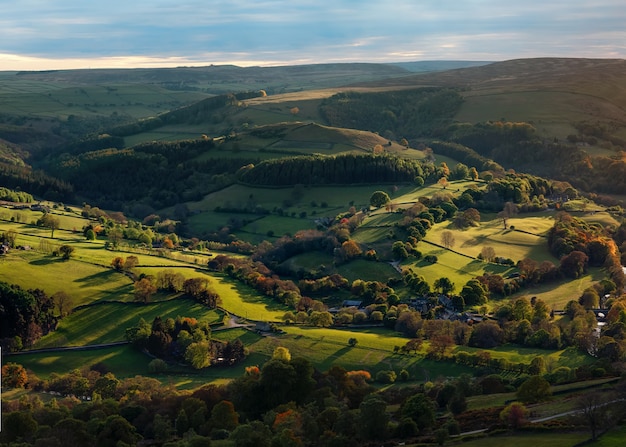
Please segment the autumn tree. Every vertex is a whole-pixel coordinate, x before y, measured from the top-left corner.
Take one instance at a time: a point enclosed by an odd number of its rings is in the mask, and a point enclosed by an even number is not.
[[[134,292],[135,300],[145,303],[149,302],[150,299],[153,294],[156,293],[157,289],[152,282],[148,277],[144,277],[134,283]]]
[[[2,366],[2,387],[5,388],[24,388],[24,387],[28,381],[28,377],[26,369],[22,365],[15,363],[9,362]]]
[[[448,230],[445,231],[441,233],[441,243],[445,248],[450,249],[455,245],[455,240],[454,236],[452,232]]]
[[[453,223],[458,228],[464,228],[472,226],[478,226],[481,219],[480,214],[478,210],[474,208],[468,208],[466,211],[459,212],[455,215]]]
[[[350,259],[358,257],[362,254],[362,250],[357,242],[351,239],[342,243],[341,249],[346,259]]]
[[[200,295],[204,291],[208,288],[209,284],[209,280],[205,278],[195,277],[197,278],[190,278],[184,281],[183,286],[183,292],[187,295],[194,298]]]
[[[479,177],[479,175],[477,170],[475,167],[471,167],[469,170],[469,174],[470,178],[474,181],[477,181]]]
[[[136,267],[138,265],[139,261],[137,257],[133,255],[130,255],[125,259],[124,264],[124,270],[129,271]]]
[[[582,276],[586,271],[587,266],[588,262],[588,256],[583,252],[574,250],[567,255],[562,257],[560,261],[560,271],[566,276],[573,278],[578,278]]]
[[[118,257],[113,258],[111,262],[111,266],[116,270],[121,272],[122,270],[123,272],[124,262],[124,258],[118,256]]]
[[[446,357],[448,352],[454,345],[454,340],[452,336],[445,334],[441,333],[437,334],[430,338],[430,342],[427,353],[430,356],[436,359],[442,359]]]

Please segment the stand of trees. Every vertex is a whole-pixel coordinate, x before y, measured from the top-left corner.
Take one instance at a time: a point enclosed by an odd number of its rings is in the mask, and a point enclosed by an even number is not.
[[[403,158],[387,154],[376,155],[370,154],[347,154],[335,156],[302,156],[265,160],[256,165],[244,167],[238,172],[238,177],[242,182],[254,185],[277,186],[286,186],[298,184],[313,184],[317,185],[330,184],[347,184],[391,182],[414,182],[418,177],[423,179],[433,174],[432,165],[425,165],[418,161]]]
[[[8,351],[20,350],[23,346],[30,347],[40,338],[55,328],[57,321],[54,313],[55,307],[55,301],[40,289],[31,289],[25,290],[18,286],[4,282],[0,282],[0,338],[4,349]]]

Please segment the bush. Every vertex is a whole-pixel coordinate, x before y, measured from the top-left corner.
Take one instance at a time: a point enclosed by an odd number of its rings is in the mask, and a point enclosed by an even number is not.
[[[377,372],[376,377],[376,381],[377,381],[381,383],[390,384],[395,382],[397,377],[396,373],[392,370],[382,370]]]
[[[155,374],[161,373],[166,371],[167,369],[167,363],[163,360],[158,358],[151,361],[148,366],[149,372]]]
[[[433,264],[438,262],[438,260],[437,256],[433,255],[428,255],[424,257],[424,260],[429,263]]]

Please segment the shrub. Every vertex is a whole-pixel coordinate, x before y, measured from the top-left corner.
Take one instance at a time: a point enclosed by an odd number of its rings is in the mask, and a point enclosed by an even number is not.
[[[437,256],[433,255],[428,255],[424,257],[424,260],[429,263],[433,264],[438,262],[438,260]]]
[[[381,383],[390,384],[395,382],[397,377],[395,371],[391,370],[382,370],[377,372],[376,377],[376,381],[380,382]]]
[[[161,373],[166,371],[167,369],[167,364],[164,360],[160,359],[156,359],[152,360],[148,365],[149,372],[155,374]]]

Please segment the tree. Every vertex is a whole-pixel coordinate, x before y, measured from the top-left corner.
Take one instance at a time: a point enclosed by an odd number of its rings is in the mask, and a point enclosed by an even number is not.
[[[124,260],[123,258],[118,256],[118,257],[113,258],[113,259],[111,262],[111,266],[116,270],[120,272],[123,271],[124,265]]]
[[[59,247],[59,252],[64,260],[69,260],[73,254],[75,250],[75,248],[69,245],[65,244]]]
[[[434,426],[436,413],[435,412],[435,405],[433,401],[425,395],[421,393],[417,393],[408,398],[404,403],[400,409],[402,417],[412,419],[417,425],[420,431],[428,429]]]
[[[585,309],[597,309],[599,305],[600,299],[597,291],[594,287],[590,287],[585,289],[583,293],[580,297],[578,301]]]
[[[465,228],[471,226],[477,226],[481,220],[479,211],[474,208],[469,208],[462,212],[457,212],[457,213],[454,219],[454,225],[458,228]]]
[[[344,254],[346,259],[356,258],[362,254],[362,250],[357,242],[353,240],[349,240],[342,243],[341,249]]]
[[[589,428],[591,432],[592,440],[597,440],[598,431],[607,427],[611,422],[608,401],[601,393],[597,391],[583,394],[578,400],[579,417]]]
[[[588,256],[583,252],[574,250],[567,255],[562,257],[560,261],[560,269],[563,274],[571,278],[578,278],[583,275],[586,271],[588,260]]]
[[[60,220],[48,213],[46,213],[37,221],[38,225],[51,229],[51,237],[54,238],[54,233],[56,229],[59,229],[60,225]]]
[[[73,301],[72,297],[63,291],[57,291],[52,297],[53,300],[57,307],[59,311],[59,316],[64,317],[72,313],[73,307]]]
[[[478,180],[479,176],[477,169],[475,167],[471,167],[469,170],[469,174],[470,178],[474,181]]]
[[[124,270],[129,271],[130,271],[138,265],[139,261],[137,257],[133,255],[130,255],[125,259],[124,264]]]
[[[22,365],[10,362],[2,366],[2,387],[5,388],[24,388],[24,387],[28,381],[28,377],[26,369]]]
[[[444,247],[448,249],[452,248],[455,244],[455,240],[454,236],[452,232],[448,230],[445,231],[441,233],[441,243]]]
[[[235,410],[233,403],[229,401],[222,400],[214,406],[211,412],[211,418],[210,418],[212,427],[219,429],[224,429],[230,431],[234,430],[239,425],[239,415]]]
[[[485,261],[490,262],[491,262],[495,259],[496,255],[495,250],[492,246],[486,246],[481,249],[480,257]]]
[[[123,233],[122,229],[118,227],[115,227],[108,230],[107,235],[109,241],[114,250],[115,249],[119,246],[119,244],[123,238]]]
[[[550,385],[548,381],[542,377],[537,375],[533,375],[521,384],[517,391],[517,396],[522,402],[529,403],[535,403],[549,398],[552,393]]]
[[[397,259],[403,260],[408,258],[409,254],[406,248],[404,243],[401,241],[395,241],[392,245],[392,252]]]
[[[202,342],[191,343],[187,348],[184,355],[185,359],[193,368],[197,369],[201,369],[210,366],[211,358],[209,350],[210,346],[208,341],[200,341]]]
[[[376,191],[371,195],[370,200],[370,205],[376,208],[379,208],[385,205],[391,201],[390,197],[389,196],[386,192],[382,191],[378,190],[380,191]]]
[[[387,407],[387,403],[380,397],[375,394],[369,394],[359,406],[360,414],[360,425],[363,437],[367,439],[384,439],[387,435],[387,426],[389,421],[389,417],[386,411]]]
[[[437,359],[442,359],[446,357],[447,353],[454,345],[454,340],[451,335],[443,334],[437,334],[430,338],[430,342],[428,350],[428,354],[433,357]]]
[[[518,210],[517,206],[511,201],[505,203],[503,210],[499,212],[497,216],[501,218],[503,223],[503,226],[505,230],[508,228],[508,219],[516,214],[517,214]]]
[[[439,290],[442,294],[446,295],[453,292],[455,288],[455,284],[451,282],[452,281],[448,278],[446,277],[442,277],[434,281],[433,287]]]
[[[488,299],[487,291],[484,285],[477,279],[473,279],[468,281],[459,294],[463,297],[466,306],[473,306],[482,305],[486,303]]]
[[[157,290],[150,279],[146,277],[134,282],[134,292],[135,300],[145,303],[149,302],[151,297]]]
[[[522,404],[518,402],[513,402],[507,406],[501,411],[500,415],[500,419],[506,422],[510,427],[514,429],[518,429],[523,426],[527,419],[529,412],[527,408]]]
[[[291,354],[288,348],[280,346],[276,348],[275,348],[272,355],[272,359],[283,361],[288,363],[291,359]]]
[[[183,286],[183,292],[187,295],[194,298],[200,295],[203,291],[207,289],[209,284],[209,280],[205,278],[196,277],[198,278],[191,278],[184,281]]]
[[[350,347],[354,347],[358,344],[358,340],[356,338],[352,337],[348,339],[348,344]]]

